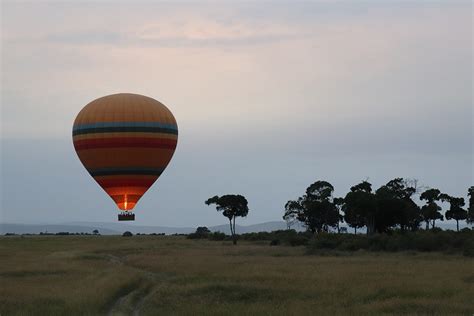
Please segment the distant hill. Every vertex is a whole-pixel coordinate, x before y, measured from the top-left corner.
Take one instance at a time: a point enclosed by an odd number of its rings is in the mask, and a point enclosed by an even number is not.
[[[92,222],[73,222],[61,224],[28,224],[0,223],[0,235],[7,233],[25,234],[29,233],[34,234],[38,234],[42,232],[56,233],[60,232],[79,233],[91,233],[95,229],[99,230],[100,234],[107,235],[121,235],[124,231],[129,231],[135,234],[140,233],[150,234],[151,233],[180,234],[187,234],[195,231],[197,227],[178,227],[156,226],[148,226],[120,223]],[[286,229],[286,223],[282,221],[272,221],[246,226],[236,225],[236,230],[238,234],[256,232],[280,230]],[[230,234],[230,229],[228,224],[207,227],[213,232],[218,231]],[[442,222],[436,225],[444,229],[456,230],[455,223],[445,222]],[[296,225],[292,227],[298,231],[302,231],[305,229],[300,225]],[[357,233],[364,233],[365,229],[359,229]],[[353,231],[350,227],[348,229],[349,234]],[[467,227],[463,223],[460,228]],[[424,223],[421,227],[424,228]]]
[[[175,234],[175,233],[182,234],[190,233],[195,231],[195,228],[189,227],[178,227],[156,226],[137,225],[132,222],[125,223],[121,222],[73,222],[66,224],[71,224],[89,227],[90,226],[97,226],[101,228],[110,230],[115,231],[121,234],[125,231],[129,231],[135,234],[138,233],[144,233],[148,234],[152,233],[156,233]]]
[[[270,222],[261,223],[247,226],[236,225],[236,232],[239,234],[243,233],[260,232],[269,231],[267,232],[278,230],[283,230],[287,229],[286,223],[282,221],[272,221]],[[218,231],[226,233],[226,234],[230,234],[230,229],[229,224],[222,225],[207,227],[212,231]],[[293,229],[299,230],[303,230],[302,226],[297,226]]]
[[[55,224],[18,224],[0,223],[0,234],[12,233],[21,234],[38,234],[42,232],[55,233],[61,232],[78,233],[92,233],[93,230],[98,229],[101,234],[108,235],[121,234],[121,232],[109,229],[106,229],[96,225],[90,226],[71,225]]]
[[[179,234],[187,234],[195,231],[197,227],[177,227],[155,226],[143,226],[131,224],[117,223],[91,222],[71,222],[73,223],[55,224],[22,224],[0,223],[0,234],[10,233],[23,234],[29,233],[34,234],[38,234],[42,232],[56,233],[60,232],[81,233],[92,233],[96,228],[102,235],[116,235],[121,234],[125,231],[130,231],[135,234],[138,233],[144,233],[148,234],[152,233]],[[270,231],[282,229],[286,229],[286,224],[282,221],[274,221],[246,226],[236,225],[237,233],[244,233]],[[230,234],[229,224],[222,224],[224,225],[212,226],[207,227],[212,231],[218,231]]]

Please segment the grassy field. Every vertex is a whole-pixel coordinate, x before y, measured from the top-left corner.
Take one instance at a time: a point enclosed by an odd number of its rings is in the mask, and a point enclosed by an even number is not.
[[[0,237],[0,315],[226,315],[230,314],[255,315],[414,314],[474,315],[474,259],[460,256],[430,253],[330,253],[323,255],[305,255],[305,247],[269,246],[265,244],[242,242],[235,247],[227,242],[215,242],[204,240],[187,240],[181,237],[149,236],[136,236],[129,238],[114,236],[71,236]]]

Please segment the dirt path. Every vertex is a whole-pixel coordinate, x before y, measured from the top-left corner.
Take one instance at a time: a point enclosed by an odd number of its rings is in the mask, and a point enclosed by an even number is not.
[[[160,284],[157,282],[167,280],[171,278],[171,276],[164,275],[130,265],[126,264],[123,258],[110,254],[105,255],[112,264],[123,265],[141,273],[142,279],[136,286],[126,293],[118,298],[111,306],[108,311],[107,315],[111,316],[124,315],[130,315],[139,316],[142,308],[147,299],[155,292]]]

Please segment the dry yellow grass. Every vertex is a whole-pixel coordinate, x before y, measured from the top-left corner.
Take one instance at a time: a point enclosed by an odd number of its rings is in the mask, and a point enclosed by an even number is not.
[[[407,253],[391,254],[383,253],[351,253],[320,256],[307,256],[303,248],[271,247],[266,244],[244,243],[234,246],[228,243],[184,239],[180,237],[136,236],[131,238],[98,236],[1,237],[0,239],[0,315],[202,315],[229,314],[262,315],[407,314],[473,315],[474,311],[474,259],[454,255]]]

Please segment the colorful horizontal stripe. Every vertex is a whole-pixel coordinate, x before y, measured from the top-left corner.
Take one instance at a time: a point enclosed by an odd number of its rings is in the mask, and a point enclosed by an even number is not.
[[[89,173],[94,177],[98,176],[115,175],[154,175],[159,176],[163,172],[164,168],[155,168],[133,167],[106,167],[108,168],[88,169]]]
[[[169,129],[173,129],[177,131],[177,127],[175,124],[171,124],[159,122],[137,122],[100,122],[84,124],[77,125],[73,127],[73,131],[85,129],[98,128],[119,127],[156,127]]]
[[[122,133],[118,132],[114,133],[103,133],[89,134],[77,135],[72,138],[74,142],[78,140],[89,139],[113,138],[125,138],[123,137],[132,138],[152,138],[173,139],[177,141],[178,135],[169,134],[163,133],[156,133],[136,132]]]
[[[96,148],[115,148],[128,147],[132,148],[136,147],[155,148],[174,149],[176,148],[177,140],[145,137],[139,138],[121,138],[118,137],[114,138],[106,138],[90,139],[80,140],[74,141],[74,145],[76,150],[80,150]]]
[[[97,149],[90,149],[77,151],[80,158],[83,163],[88,166],[87,169],[94,169],[113,166],[116,167],[122,166],[127,167],[127,166],[142,167],[165,167],[172,158],[174,150],[170,149],[154,148],[146,148],[141,147],[137,148],[119,148]]]
[[[87,134],[99,133],[124,132],[137,132],[158,133],[164,133],[169,134],[178,135],[177,129],[158,127],[134,126],[124,127],[118,126],[116,127],[101,127],[81,129],[73,131],[73,136]]]
[[[124,178],[126,179],[121,178],[109,179],[111,178],[101,179],[96,179],[96,180],[99,184],[101,186],[105,188],[118,187],[149,187],[156,181],[157,177],[156,176],[152,179],[144,179]]]

